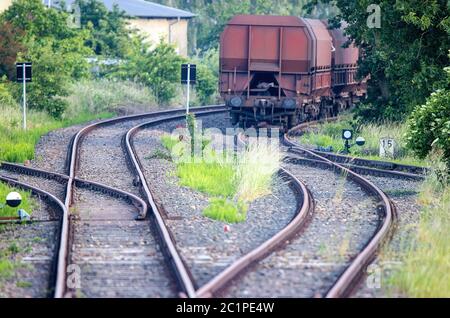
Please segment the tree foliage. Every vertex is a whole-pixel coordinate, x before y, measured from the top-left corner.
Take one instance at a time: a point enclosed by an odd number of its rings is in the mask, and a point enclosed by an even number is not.
[[[188,1],[182,0],[157,0],[157,2],[170,6],[191,11],[197,15],[190,23],[193,32],[189,32],[189,42],[195,46],[190,49],[195,52],[196,49],[207,50],[218,45],[219,36],[227,22],[235,15],[244,14],[288,15],[304,15],[303,6],[308,0],[204,0],[192,0]],[[320,4],[309,16],[314,17],[325,18],[331,15],[335,14],[335,9],[331,6],[327,4]]]
[[[450,25],[449,2],[445,0],[415,1],[407,0],[379,0],[375,1],[359,0],[323,0],[322,2],[329,3],[333,2],[340,10],[339,14],[333,19],[332,23],[335,27],[343,20],[349,24],[345,32],[362,48],[363,58],[360,62],[360,76],[370,75],[368,95],[367,101],[361,105],[357,113],[364,119],[374,120],[379,119],[390,119],[399,120],[404,118],[417,105],[423,104],[427,96],[436,89],[441,88],[445,85],[445,74],[442,70],[448,63],[447,51],[450,46]],[[370,28],[367,22],[373,12],[367,8],[372,3],[379,5],[381,9],[381,28]],[[309,3],[307,8],[312,9],[319,1],[314,0]]]
[[[103,3],[97,0],[76,0],[75,5],[78,5],[80,12],[80,26],[85,29],[89,30],[89,36],[86,41],[87,46],[94,50],[95,54],[117,57],[124,57],[127,51],[128,43],[128,36],[131,31],[127,29],[127,25],[125,19],[126,16],[124,12],[119,9],[116,4],[110,12]]]
[[[24,46],[20,43],[20,39],[24,34],[23,30],[18,28],[7,22],[3,22],[0,26],[0,77],[5,76],[12,80],[15,78],[15,63],[16,63],[18,54],[26,50]]]
[[[12,38],[10,36],[0,37],[0,47],[7,47],[12,40],[18,42],[9,54],[9,58],[7,62],[0,61],[3,68],[9,69],[9,73],[13,72],[12,69],[16,60],[20,59],[29,61],[33,63],[33,82],[28,85],[28,99],[30,108],[45,110],[55,117],[61,117],[66,107],[63,97],[68,95],[67,86],[70,80],[82,78],[89,76],[89,66],[84,57],[92,53],[90,49],[84,45],[88,32],[70,28],[68,24],[68,14],[59,10],[46,8],[40,0],[16,0],[0,17],[0,23],[14,30],[16,36]],[[20,87],[16,86],[14,94],[19,101],[21,96]],[[2,31],[7,35],[11,31],[7,29]],[[21,35],[20,30],[26,30]]]
[[[414,110],[408,122],[409,129],[407,135],[408,147],[414,151],[419,157],[424,158],[434,149],[438,149],[443,155],[448,167],[450,168],[450,67],[447,67],[446,70],[448,75],[447,88],[438,90],[432,94],[427,100],[425,104],[418,107]]]
[[[177,54],[174,46],[161,41],[156,47],[152,48],[139,36],[135,36],[130,44],[132,48],[124,61],[114,70],[110,76],[135,81],[150,87],[156,98],[159,105],[167,105],[176,94],[177,85],[180,81],[180,72],[181,64],[186,60]]]

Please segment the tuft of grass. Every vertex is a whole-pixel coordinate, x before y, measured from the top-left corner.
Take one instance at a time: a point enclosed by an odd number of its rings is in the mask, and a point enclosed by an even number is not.
[[[245,221],[248,208],[246,204],[241,201],[237,202],[231,201],[225,198],[211,198],[210,203],[208,207],[203,210],[203,215],[216,220],[229,223],[235,223]]]
[[[14,273],[15,265],[13,264],[15,263],[10,260],[6,258],[0,258],[0,281],[3,280],[10,278]]]
[[[394,271],[388,281],[390,288],[410,297],[450,297],[450,187],[448,173],[446,171],[447,176],[444,183],[440,176],[432,175],[428,177],[424,184],[418,201],[422,207],[420,219],[415,233],[411,241],[404,250],[400,252],[400,258],[403,264],[398,269]]]
[[[274,175],[276,174],[280,167],[282,159],[282,155],[277,146],[262,142],[259,143],[251,143],[243,153],[239,154],[236,167],[236,177],[238,181],[237,190],[237,197],[245,202],[250,202],[259,197],[269,194]]]
[[[161,136],[161,143],[173,154],[179,152],[176,157],[189,160],[175,160],[177,167],[176,171],[180,185],[186,186],[214,197],[210,200],[210,204],[204,211],[204,215],[214,219],[226,222],[237,222],[244,221],[246,217],[247,204],[262,196],[269,194],[274,174],[278,171],[281,163],[281,153],[277,146],[261,142],[252,144],[242,153],[230,156],[225,153],[216,153],[212,148],[206,147],[210,141],[202,138],[202,152],[199,156],[191,157],[190,142],[169,136]]]
[[[29,288],[33,286],[34,285],[30,282],[26,281],[20,281],[16,283],[16,286],[20,288]]]
[[[21,208],[25,210],[30,214],[32,214],[32,209],[36,204],[31,197],[31,193],[27,191],[18,190],[11,187],[5,184],[0,182],[0,204],[5,204],[7,194],[14,191],[20,193],[22,197],[22,204],[16,208],[12,208],[8,206],[0,207],[0,217],[13,217],[17,216],[17,210]]]
[[[232,164],[229,164],[217,162],[206,162],[201,159],[199,160],[194,160],[191,162],[180,162],[177,167],[177,175],[180,179],[180,184],[210,195],[228,197],[233,197],[236,192],[235,171]]]

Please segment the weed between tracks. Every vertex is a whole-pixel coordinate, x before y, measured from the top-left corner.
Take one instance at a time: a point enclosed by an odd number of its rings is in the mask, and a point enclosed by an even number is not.
[[[201,140],[202,153],[191,156],[191,145],[189,140],[166,135],[161,137],[161,141],[164,147],[171,152],[177,167],[176,173],[182,186],[186,186],[211,196],[209,206],[202,212],[206,216],[220,221],[232,223],[245,221],[249,203],[262,196],[269,194],[274,174],[278,171],[281,161],[281,154],[278,148],[262,143],[256,143],[249,146],[244,152],[237,155],[215,150],[209,146],[209,141]]]

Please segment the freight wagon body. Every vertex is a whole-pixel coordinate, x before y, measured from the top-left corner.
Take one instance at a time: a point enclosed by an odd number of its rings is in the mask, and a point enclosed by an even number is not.
[[[317,118],[323,115],[331,115],[347,105],[361,88],[361,83],[356,82],[356,65],[358,57],[358,49],[354,47],[344,48],[340,47],[346,40],[341,30],[329,31],[325,22],[318,20],[288,16],[258,16],[246,15],[235,17],[229,22],[221,36],[220,59],[220,93],[230,108],[233,124],[239,123],[243,126],[270,124],[290,127],[300,121]],[[339,70],[333,74],[334,69]]]

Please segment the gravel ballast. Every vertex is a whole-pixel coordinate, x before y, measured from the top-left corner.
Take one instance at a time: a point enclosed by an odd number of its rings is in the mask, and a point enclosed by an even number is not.
[[[271,194],[258,199],[251,203],[249,207],[247,220],[241,223],[229,225],[230,230],[226,231],[225,223],[210,219],[202,215],[202,211],[208,204],[208,196],[186,187],[178,186],[178,179],[175,174],[175,164],[167,160],[151,157],[157,151],[164,151],[160,141],[161,136],[172,131],[183,122],[179,121],[153,126],[141,131],[135,136],[134,143],[145,172],[148,184],[156,200],[164,209],[166,216],[166,222],[176,241],[177,246],[191,271],[198,286],[203,285],[241,256],[255,248],[274,235],[288,224],[292,219],[297,211],[297,202],[296,195],[290,187],[284,182],[275,182]],[[203,128],[214,127],[224,130],[228,121],[225,114],[218,115],[196,118],[202,121]]]
[[[223,291],[223,297],[316,297],[323,296],[336,280],[349,263],[353,256],[365,245],[375,232],[378,222],[378,215],[376,209],[376,202],[371,198],[367,196],[363,189],[356,184],[345,180],[331,171],[294,164],[285,164],[285,168],[306,184],[313,196],[315,203],[315,210],[308,225],[298,237],[293,239],[282,249],[272,254],[255,266],[249,273],[234,281],[229,288]]]

